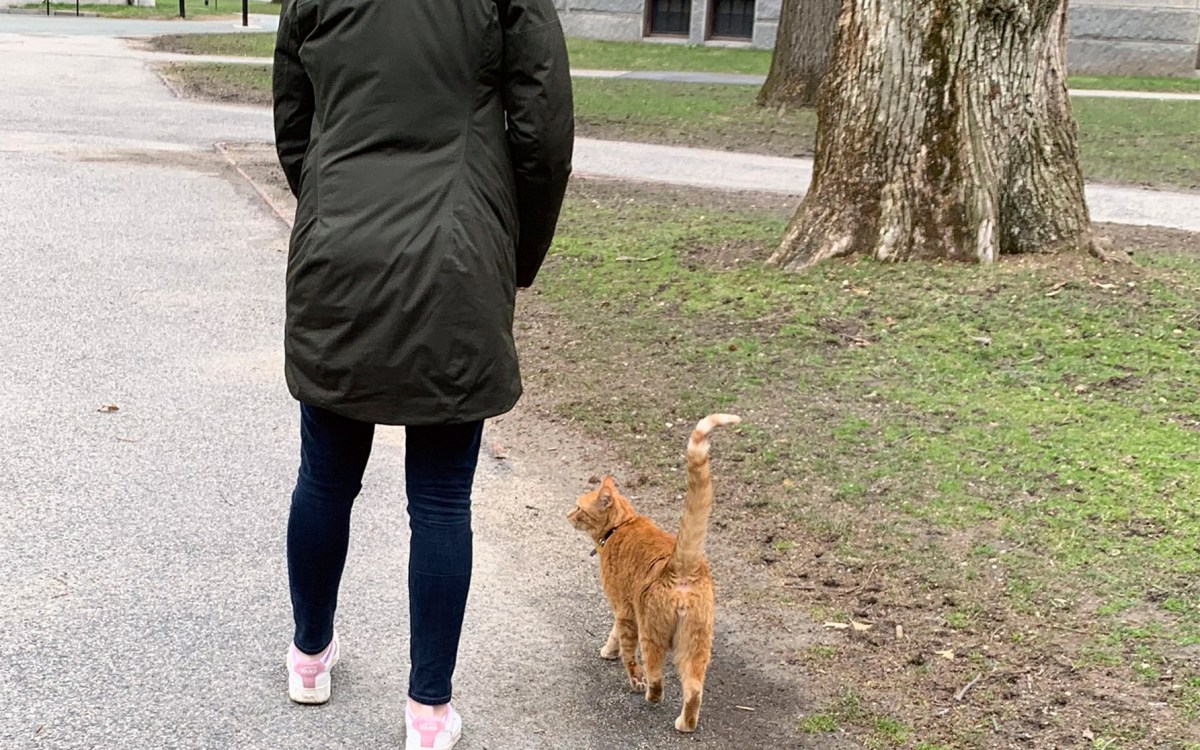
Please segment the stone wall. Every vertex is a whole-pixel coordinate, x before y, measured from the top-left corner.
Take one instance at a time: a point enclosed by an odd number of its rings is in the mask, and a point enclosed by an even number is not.
[[[1200,0],[1074,0],[1070,6],[1069,31],[1069,65],[1072,73],[1100,75],[1192,75],[1200,65]],[[646,31],[645,0],[556,0],[566,33],[575,37],[629,41],[643,39]],[[774,47],[782,0],[758,0],[752,46],[767,49]],[[693,44],[729,44],[706,41],[708,0],[692,0],[691,30],[686,42]]]
[[[1071,73],[1099,75],[1190,75],[1196,71],[1200,54],[1200,0],[1156,0],[1152,3],[1138,0],[1091,0],[1077,3],[1070,7],[1068,63]]]
[[[566,36],[621,41],[641,40],[645,32],[644,0],[555,0]]]

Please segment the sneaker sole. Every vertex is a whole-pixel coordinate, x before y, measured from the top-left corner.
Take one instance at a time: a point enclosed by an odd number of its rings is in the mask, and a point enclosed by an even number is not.
[[[429,750],[421,745],[419,738],[406,738],[406,745],[405,750]],[[461,727],[457,732],[453,733],[449,744],[442,748],[436,750],[450,750],[461,740]]]

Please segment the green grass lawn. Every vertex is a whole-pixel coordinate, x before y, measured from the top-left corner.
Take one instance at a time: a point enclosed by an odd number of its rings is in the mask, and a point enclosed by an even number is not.
[[[770,63],[770,52],[762,50],[696,47],[671,44],[642,44],[569,39],[568,44],[572,65],[577,68],[598,69],[725,72],[766,75]],[[154,42],[163,49],[185,53],[269,57],[273,52],[275,34],[258,33],[244,34],[230,33],[180,37],[162,37]]]
[[[1186,93],[1200,93],[1200,77],[1131,77],[1109,76],[1071,76],[1068,83],[1072,88],[1083,89],[1098,89],[1136,91]]]
[[[667,71],[692,71],[766,75],[769,70],[772,52],[765,50],[734,48],[689,46],[676,44],[596,41],[570,38],[568,45],[572,67],[588,69]]]
[[[575,82],[576,111],[580,136],[735,150],[787,156],[811,155],[816,125],[815,113],[810,110],[773,111],[756,107],[753,87],[661,83],[657,82],[580,79]],[[1081,161],[1088,180],[1200,190],[1200,102],[1080,98],[1072,102],[1079,126]],[[270,66],[198,64],[172,67],[170,75],[194,94],[226,100],[265,104],[270,102]]]
[[[631,70],[640,71],[692,71],[766,75],[770,67],[771,51],[714,47],[698,47],[674,44],[601,41],[570,39],[568,45],[573,67],[584,69]],[[154,42],[165,50],[187,53],[259,57],[269,57],[273,54],[274,34],[252,33],[248,34],[220,34],[180,37],[163,37]],[[1106,77],[1089,77],[1075,76],[1070,79],[1070,85],[1075,88],[1182,92],[1200,92],[1200,78]]]
[[[81,4],[80,11],[107,17],[130,18],[177,18],[179,14],[179,5],[177,1],[167,0],[160,0],[154,7],[119,5],[97,5]],[[186,0],[185,6],[187,18],[241,15],[242,5],[240,0],[213,0],[206,6],[202,0]],[[281,5],[255,0],[249,3],[249,12],[253,14],[279,15]],[[77,7],[72,3],[51,3],[51,9],[74,12]],[[252,36],[264,38],[255,44],[261,44],[268,35],[273,41],[274,35],[253,34]],[[45,8],[45,3],[26,5],[27,8]],[[232,33],[219,35],[231,37],[244,36],[241,34]],[[202,41],[198,46],[203,47]]]
[[[1200,191],[1200,101],[1168,101],[1077,98],[1071,102],[1079,127],[1080,152],[1084,174],[1089,179],[1131,184],[1177,187]]]
[[[789,156],[811,155],[816,129],[816,112],[808,109],[775,110],[758,107],[755,103],[756,89],[738,86],[685,84],[594,79],[575,79],[574,90],[579,133],[583,136],[744,151]]]
[[[958,265],[831,262],[800,274],[784,274],[762,263],[783,232],[785,213],[714,205],[671,194],[584,185],[567,205],[552,260],[518,321],[528,364],[530,393],[547,394],[556,415],[617,446],[627,461],[659,485],[639,494],[674,496],[681,449],[691,422],[712,410],[734,411],[745,418],[741,429],[714,437],[718,535],[735,539],[748,560],[771,559],[782,585],[770,593],[783,606],[807,606],[816,620],[897,620],[911,633],[894,658],[889,648],[863,646],[844,659],[827,651],[821,663],[878,705],[898,706],[895,718],[829,709],[800,726],[807,733],[853,724],[880,743],[907,733],[939,747],[992,747],[993,727],[1009,723],[1027,694],[1024,676],[1006,693],[995,675],[1032,673],[1062,660],[1040,679],[1098,680],[1113,694],[1169,705],[1171,720],[1114,706],[1077,685],[1065,688],[1072,710],[1106,747],[1186,748],[1184,727],[1200,719],[1200,513],[1194,502],[1200,491],[1200,264],[1194,254],[1168,250],[1135,254],[1136,267],[1109,266],[1085,259],[1008,261],[986,268]],[[958,687],[979,671],[987,677],[967,710],[938,720],[935,682],[950,669]],[[830,554],[879,587],[869,599],[843,599],[821,571],[841,570]],[[905,656],[922,648],[959,650],[955,664]],[[782,582],[801,575],[816,586],[785,589]],[[1035,729],[1050,747],[1055,725]]]

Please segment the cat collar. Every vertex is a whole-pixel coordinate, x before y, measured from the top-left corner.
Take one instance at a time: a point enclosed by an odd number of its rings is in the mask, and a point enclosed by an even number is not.
[[[629,519],[609,529],[599,540],[596,547],[590,552],[590,556],[595,556],[617,529],[629,522]]]

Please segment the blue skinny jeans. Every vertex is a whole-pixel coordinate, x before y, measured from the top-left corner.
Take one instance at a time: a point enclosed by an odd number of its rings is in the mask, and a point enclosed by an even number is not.
[[[405,475],[411,537],[408,575],[410,646],[409,696],[420,704],[438,705],[450,702],[459,641],[472,570],[471,494],[482,432],[482,421],[464,424],[406,427]],[[288,572],[295,625],[294,643],[303,653],[320,653],[332,640],[338,589],[347,554],[352,504],[358,494],[373,442],[374,424],[347,419],[320,408],[301,404],[301,465],[292,498],[287,535]]]

